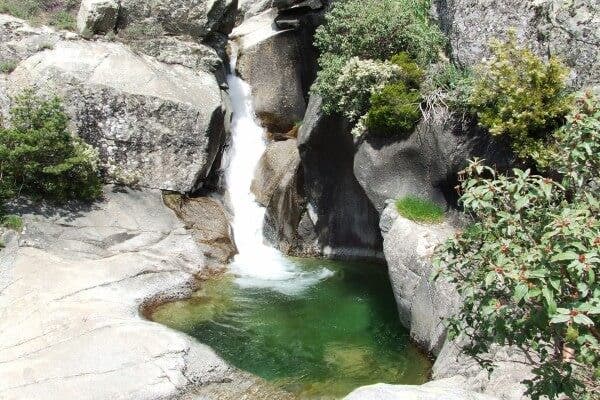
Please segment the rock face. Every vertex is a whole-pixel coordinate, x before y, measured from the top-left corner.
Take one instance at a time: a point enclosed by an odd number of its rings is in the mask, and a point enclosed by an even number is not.
[[[225,127],[227,110],[223,106],[223,94],[214,75],[208,72],[194,71],[179,65],[166,65],[150,57],[136,55],[124,45],[114,43],[61,41],[51,49],[34,55],[21,63],[10,77],[9,84],[13,93],[32,86],[40,91],[62,96],[76,132],[87,142],[99,149],[104,169],[116,179],[136,180],[141,186],[189,193],[200,187],[207,176],[226,136]]]
[[[384,251],[388,264],[389,274],[400,316],[403,325],[410,328],[411,336],[421,347],[434,354],[438,355],[445,341],[446,329],[443,320],[457,311],[458,301],[458,295],[453,286],[443,281],[430,282],[432,270],[431,258],[436,247],[454,234],[455,230],[447,223],[436,225],[422,225],[400,217],[396,211],[394,203],[389,205],[382,214],[381,223],[381,228],[384,239]]]
[[[256,195],[257,201],[266,207],[264,227],[263,231],[266,240],[285,254],[297,256],[316,256],[321,254],[314,225],[309,215],[304,189],[303,171],[300,164],[300,158],[295,138],[280,142],[273,142],[268,145],[255,174],[255,178],[252,185],[252,191]]]
[[[19,242],[14,237],[0,253],[0,384],[0,397],[7,400],[112,399],[150,400],[161,398],[239,399],[251,394],[259,398],[288,398],[260,381],[229,366],[209,348],[188,336],[142,318],[139,313],[139,304],[162,297],[182,296],[189,292],[196,275],[205,269],[205,260],[194,240],[174,214],[163,205],[160,192],[120,190],[108,187],[102,202],[91,205],[72,204],[64,208],[21,206],[26,227]]]
[[[381,220],[385,256],[388,264],[390,278],[398,306],[401,321],[410,331],[412,338],[423,347],[437,356],[432,375],[433,379],[440,379],[456,377],[462,379],[463,383],[459,387],[496,396],[503,400],[519,400],[527,398],[523,395],[525,388],[519,382],[531,377],[531,371],[522,353],[514,349],[505,347],[497,348],[487,356],[497,366],[491,375],[474,361],[460,351],[462,341],[452,342],[446,340],[446,331],[444,321],[456,313],[460,302],[460,298],[454,286],[442,280],[430,281],[433,268],[431,260],[435,247],[454,234],[455,230],[448,222],[438,225],[424,225],[413,222],[399,216],[392,203],[383,212]],[[445,400],[451,397],[441,396]]]
[[[449,39],[453,58],[464,66],[472,66],[478,63],[489,54],[488,44],[491,39],[504,37],[509,29],[514,28],[522,42],[527,43],[539,53],[545,55],[558,55],[573,71],[573,84],[576,88],[600,83],[600,21],[597,16],[600,11],[600,4],[593,0],[577,0],[573,1],[559,0],[537,1],[533,2],[516,0],[435,0],[434,9]]]
[[[166,205],[173,210],[184,223],[187,230],[191,233],[207,260],[209,260],[209,267],[221,269],[237,254],[237,249],[233,238],[233,234],[230,224],[230,219],[224,207],[220,201],[215,198],[203,197],[186,198],[178,194],[164,194],[164,200]]]
[[[304,122],[299,132],[298,143],[310,216],[315,226],[324,254],[341,258],[354,256],[381,257],[381,237],[378,225],[379,218],[378,214],[353,174],[354,145],[349,125],[340,117],[323,115],[321,108],[321,99],[313,95],[310,100]]]
[[[357,179],[378,211],[382,213],[387,199],[395,199],[410,195],[430,200],[442,205],[456,203],[456,192],[454,187],[457,183],[456,174],[466,166],[467,160],[477,157],[483,158],[494,164],[502,166],[508,164],[510,160],[507,152],[503,150],[472,122],[465,122],[451,116],[448,111],[439,109],[426,115],[425,119],[419,124],[415,132],[406,140],[367,136],[358,147],[354,162],[354,172]]]
[[[119,29],[124,29],[133,24],[142,24],[152,27],[158,26],[170,35],[188,35],[198,39],[206,39],[216,35],[227,35],[233,27],[238,4],[238,0],[121,0],[121,9],[119,23]]]
[[[99,33],[107,33],[115,30],[119,11],[119,3],[115,0],[83,0],[81,4],[77,18],[77,29],[80,34],[85,37],[90,37],[94,34]]]
[[[345,398],[345,400],[450,400],[496,400],[498,398],[463,389],[464,380],[459,378],[454,378],[430,382],[426,384],[418,386],[404,385],[394,385],[380,384],[362,387],[354,391]]]

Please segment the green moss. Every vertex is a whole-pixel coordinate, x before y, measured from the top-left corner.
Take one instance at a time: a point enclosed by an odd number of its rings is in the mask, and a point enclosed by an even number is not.
[[[421,117],[420,102],[421,104],[421,95],[417,90],[408,88],[405,84],[401,82],[385,86],[381,92],[374,94],[371,98],[371,107],[366,118],[366,126],[370,134],[385,136],[398,136],[403,138],[407,138],[413,133],[417,123]]]
[[[443,222],[444,218],[444,211],[441,207],[430,201],[410,196],[408,196],[401,199],[397,200],[396,205],[398,212],[404,217],[416,222],[437,223]]]
[[[0,226],[17,231],[21,231],[23,227],[23,223],[22,218],[16,215],[6,215],[1,217],[0,218]]]
[[[423,81],[425,76],[424,72],[410,55],[406,52],[402,52],[393,56],[390,61],[394,64],[401,68],[404,82],[409,88],[413,89],[418,89]]]

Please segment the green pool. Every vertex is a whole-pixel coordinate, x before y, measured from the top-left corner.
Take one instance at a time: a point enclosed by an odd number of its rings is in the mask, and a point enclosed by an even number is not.
[[[432,362],[410,342],[408,332],[400,325],[392,292],[385,268],[381,266],[316,260],[291,260],[303,273],[304,278],[312,275],[321,277],[297,292],[282,291],[262,285],[255,286],[242,283],[232,276],[224,276],[210,280],[188,300],[169,303],[156,308],[151,315],[152,319],[189,334],[211,347],[233,365],[262,377],[295,394],[302,399],[340,399],[357,387],[380,382],[399,384],[419,384],[427,381]],[[323,274],[325,268],[329,273]]]

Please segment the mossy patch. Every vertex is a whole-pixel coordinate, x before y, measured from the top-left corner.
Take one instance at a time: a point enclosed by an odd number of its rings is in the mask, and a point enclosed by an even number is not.
[[[23,227],[23,223],[22,218],[16,215],[6,215],[1,217],[0,218],[0,226],[17,231],[21,231]]]
[[[404,217],[416,222],[435,223],[441,223],[444,219],[444,212],[443,208],[430,201],[411,196],[407,196],[396,201],[396,206],[399,213]]]

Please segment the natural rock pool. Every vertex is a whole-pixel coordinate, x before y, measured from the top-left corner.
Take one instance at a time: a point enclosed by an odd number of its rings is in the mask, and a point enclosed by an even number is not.
[[[153,320],[190,334],[211,347],[231,364],[264,378],[302,398],[319,399],[335,399],[343,397],[357,387],[379,382],[403,384],[420,384],[428,380],[431,362],[409,339],[409,334],[400,324],[392,291],[384,266],[331,261],[290,259],[302,275],[298,279],[304,283],[297,287],[278,288],[251,284],[243,279],[227,275],[208,280],[190,299],[168,303],[155,308],[150,315]]]

